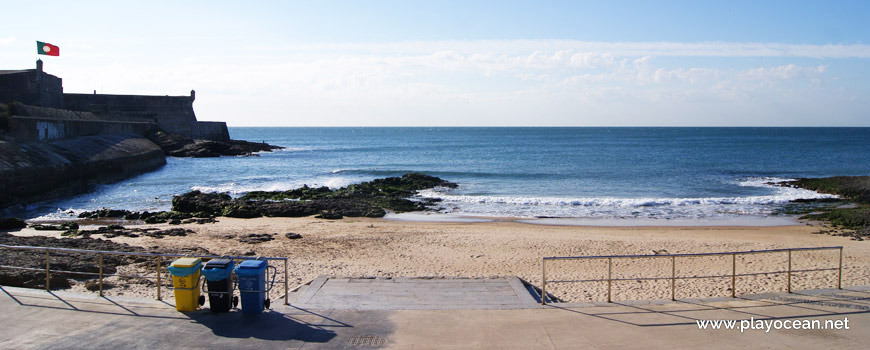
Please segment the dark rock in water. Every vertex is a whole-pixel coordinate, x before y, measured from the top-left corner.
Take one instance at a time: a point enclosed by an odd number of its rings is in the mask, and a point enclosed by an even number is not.
[[[173,197],[172,204],[172,210],[178,212],[189,213],[200,212],[215,216],[220,215],[224,208],[232,199],[229,195],[220,193],[203,193],[199,191],[192,191],[181,195]]]
[[[297,233],[294,233],[290,232],[292,233],[287,233],[285,234],[286,238],[291,239],[301,239],[302,237],[302,235]]]
[[[870,204],[870,176],[835,176],[837,177],[819,178],[802,178],[795,180],[774,184],[782,186],[803,188],[822,193],[832,194],[847,198],[860,203]]]
[[[167,155],[175,157],[208,157],[231,156],[249,156],[254,154],[255,152],[270,151],[284,148],[277,146],[269,145],[265,143],[258,143],[239,140],[218,141],[194,139],[179,135],[159,131],[146,135],[150,140],[160,146]]]
[[[837,227],[858,231],[870,227],[870,176],[838,176],[825,178],[805,178],[774,184],[782,186],[802,188],[824,193],[837,195],[854,202],[851,207],[839,206],[817,207],[814,213],[807,214],[801,217],[803,219],[827,221]],[[864,240],[860,235],[853,239]],[[822,203],[825,201],[817,201],[814,203]]]
[[[193,207],[191,211],[170,211],[150,212],[146,211],[140,212],[133,212],[125,210],[107,209],[105,208],[94,211],[87,211],[79,214],[78,218],[116,218],[128,220],[142,220],[146,223],[150,224],[167,223],[179,224],[184,223],[183,220],[187,220],[193,218],[204,219],[195,221],[198,223],[214,222],[212,215]],[[202,205],[207,205],[207,202],[198,202],[194,200],[189,203],[198,203]],[[197,195],[193,191],[186,195]],[[230,196],[223,195],[228,200]]]
[[[264,233],[262,234],[255,234],[253,233],[251,234],[244,235],[239,238],[239,241],[243,243],[254,244],[262,243],[270,241],[274,239],[273,234]]]
[[[173,212],[190,212],[199,211],[212,216],[223,216],[241,218],[251,218],[264,216],[275,217],[303,217],[318,214],[321,218],[358,217],[383,217],[387,210],[401,212],[427,210],[427,206],[436,201],[415,201],[408,199],[416,194],[419,190],[437,187],[446,187],[455,188],[457,184],[432,176],[411,173],[400,177],[385,178],[348,186],[334,191],[324,187],[315,188],[304,186],[295,190],[270,192],[258,191],[250,192],[235,200],[225,194],[205,193],[193,191],[173,198]]]
[[[98,210],[92,211],[87,211],[83,212],[78,215],[79,218],[93,218],[91,219],[100,218],[124,218],[135,213],[127,210],[122,210],[102,208]]]
[[[314,217],[317,218],[333,220],[341,219],[344,217],[343,216],[335,211],[331,210],[324,210],[318,215]]]
[[[26,228],[27,224],[22,220],[18,218],[12,217],[5,217],[0,219],[0,230],[16,230]]]
[[[293,190],[269,192],[255,191],[236,199],[221,193],[203,193],[199,191],[193,191],[174,197],[172,201],[172,211],[151,213],[106,209],[83,213],[78,217],[87,218],[114,217],[132,220],[142,220],[150,224],[162,223],[179,224],[195,222],[199,224],[215,222],[214,217],[221,216],[238,218],[273,217],[303,217],[320,214],[316,217],[328,219],[339,219],[343,217],[383,217],[387,210],[398,212],[429,210],[427,206],[437,201],[431,200],[409,200],[419,190],[437,187],[456,188],[457,184],[432,176],[411,173],[400,177],[385,178],[348,186],[337,190],[331,190],[326,187],[313,188],[306,186]],[[68,230],[70,235],[85,235],[93,233]]]
[[[151,224],[164,223],[169,222],[171,225],[174,221],[176,224],[180,224],[182,219],[188,219],[192,217],[192,214],[188,213],[184,213],[175,211],[164,211],[155,213],[144,219],[145,223]]]
[[[228,202],[226,206],[221,211],[220,215],[228,217],[241,218],[253,218],[263,216],[257,204],[252,202],[236,201]]]

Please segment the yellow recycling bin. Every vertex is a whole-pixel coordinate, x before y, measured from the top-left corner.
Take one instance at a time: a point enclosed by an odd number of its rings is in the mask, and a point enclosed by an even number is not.
[[[201,259],[197,258],[179,258],[171,263],[169,267],[169,271],[172,276],[177,311],[196,311],[199,306],[204,304],[204,297],[200,295],[200,276],[202,265]]]

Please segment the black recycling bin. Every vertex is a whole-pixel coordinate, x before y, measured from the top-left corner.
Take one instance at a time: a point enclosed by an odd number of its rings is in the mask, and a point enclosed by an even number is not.
[[[203,267],[202,272],[206,280],[204,287],[208,287],[206,291],[208,295],[210,310],[213,312],[227,312],[238,304],[238,298],[234,295],[234,285],[231,277],[234,267],[234,263],[232,259],[226,259],[225,258],[209,260]]]

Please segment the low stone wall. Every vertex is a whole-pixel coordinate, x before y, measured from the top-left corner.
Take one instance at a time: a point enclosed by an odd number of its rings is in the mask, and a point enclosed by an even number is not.
[[[59,119],[36,117],[13,116],[9,120],[9,135],[19,142],[55,140],[66,138],[107,134],[130,135],[143,136],[149,131],[156,129],[156,123],[116,121]]]
[[[165,164],[165,156],[160,147],[145,138],[119,135],[102,135],[81,137],[48,142],[21,143],[0,141],[0,194],[0,209],[25,204],[31,202],[86,192],[91,184],[115,181],[137,174],[155,169]]]

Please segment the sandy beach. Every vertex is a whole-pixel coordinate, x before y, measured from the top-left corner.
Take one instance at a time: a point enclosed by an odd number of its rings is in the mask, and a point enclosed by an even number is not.
[[[217,223],[179,225],[196,232],[184,237],[150,238],[115,237],[110,240],[150,248],[203,248],[216,255],[288,257],[290,289],[322,275],[364,277],[481,277],[515,275],[537,287],[541,287],[541,258],[546,256],[647,255],[655,252],[671,254],[759,250],[783,248],[832,246],[844,246],[843,286],[870,284],[870,243],[816,233],[825,227],[804,225],[757,227],[688,226],[680,227],[558,226],[522,223],[509,220],[485,222],[413,222],[358,218],[327,220],[311,218],[273,218],[239,219],[220,217]],[[613,300],[665,299],[670,297],[670,280],[629,280],[613,282]],[[548,280],[602,279],[607,277],[607,260],[548,262]],[[613,261],[613,278],[670,277],[672,259],[648,258]],[[676,282],[676,298],[694,298],[730,296],[730,277],[684,279]],[[731,256],[676,258],[676,276],[731,275]],[[602,282],[548,283],[547,291],[561,300],[574,302],[606,300],[606,283]],[[787,253],[740,255],[736,262],[738,273],[755,273],[787,270]],[[780,273],[737,277],[737,295],[786,290],[786,274]],[[838,250],[810,252],[794,252],[792,258],[793,270],[838,267]],[[795,272],[792,277],[792,290],[836,287],[837,271]],[[152,285],[123,282],[115,277],[106,279],[119,285],[105,291],[110,295],[154,297],[157,291]],[[239,237],[250,233],[275,234],[273,240],[258,244],[239,243]],[[121,267],[122,274],[145,274],[144,264]],[[28,228],[14,234],[59,236],[59,232],[37,231]],[[139,228],[152,227],[166,229],[178,225],[135,225]],[[272,292],[273,300],[282,296],[283,288],[277,287]],[[289,232],[301,234],[302,239],[289,239],[284,235]],[[72,290],[85,292],[84,283],[76,283]],[[279,280],[283,280],[283,266],[279,266]]]

